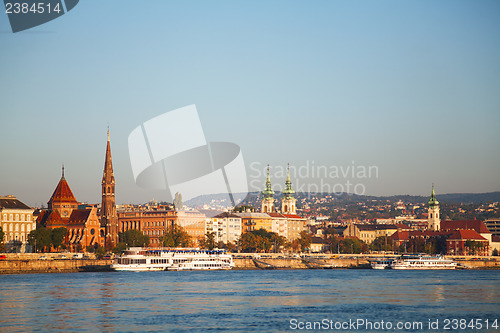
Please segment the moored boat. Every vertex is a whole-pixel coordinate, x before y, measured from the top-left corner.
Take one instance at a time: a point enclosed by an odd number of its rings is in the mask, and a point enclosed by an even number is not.
[[[406,254],[393,261],[390,265],[391,269],[441,269],[455,269],[457,265],[453,260],[444,258],[443,256],[437,255],[436,256],[423,254]]]
[[[392,258],[384,258],[369,259],[370,264],[373,269],[387,269],[389,268],[391,263],[396,259]]]
[[[116,258],[111,268],[117,271],[148,271],[171,270],[202,270],[225,269],[230,269],[234,267],[231,255],[226,253],[225,250],[203,250],[196,248],[160,248],[156,249],[148,248],[130,248],[122,253],[122,255]]]

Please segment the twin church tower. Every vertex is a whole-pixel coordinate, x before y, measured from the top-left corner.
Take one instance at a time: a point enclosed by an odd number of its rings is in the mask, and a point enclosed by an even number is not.
[[[287,178],[285,182],[285,188],[282,193],[283,193],[283,197],[282,201],[281,212],[283,214],[296,215],[296,200],[294,197],[295,191],[293,190],[290,177],[289,167],[288,165],[287,174]],[[267,173],[266,188],[262,193],[264,197],[263,198],[261,204],[261,213],[268,213],[275,212],[274,203],[274,191],[272,190],[270,177],[269,172],[269,165],[267,169]]]

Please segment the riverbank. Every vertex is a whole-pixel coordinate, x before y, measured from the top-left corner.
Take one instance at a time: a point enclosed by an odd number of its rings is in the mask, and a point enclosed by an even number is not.
[[[376,257],[372,255],[315,255],[307,256],[272,254],[235,254],[233,259],[236,270],[282,269],[369,269],[370,265],[368,259]],[[52,253],[48,254],[8,254],[5,260],[0,260],[0,274],[41,273],[48,273],[102,271],[109,271],[112,260],[99,260],[92,256],[87,259],[80,258],[76,259],[67,259],[79,254],[65,254]],[[489,269],[500,270],[500,257],[453,257],[449,257],[455,260],[461,269]]]

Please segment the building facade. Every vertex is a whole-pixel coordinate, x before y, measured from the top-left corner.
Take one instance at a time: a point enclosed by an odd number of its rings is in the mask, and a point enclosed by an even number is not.
[[[239,239],[242,233],[242,221],[241,217],[233,213],[225,212],[215,216],[207,220],[206,231],[209,232],[213,232],[215,237],[215,242],[223,242],[226,244],[231,243],[235,244]]]
[[[97,216],[97,207],[85,205],[80,205],[76,199],[65,177],[63,166],[62,171],[62,176],[51,197],[48,202],[48,209],[41,211],[36,222],[42,226],[51,229],[63,227],[67,229],[68,233],[65,240],[65,244],[69,250],[74,251],[86,250],[89,246],[95,248],[99,246],[104,246],[104,236],[105,230],[102,226]]]
[[[15,196],[10,195],[8,196],[0,197],[0,225],[4,233],[4,237],[3,241],[7,251],[13,251],[26,252],[28,236],[31,231],[36,229],[36,224],[33,218],[33,214],[34,210],[16,198]]]

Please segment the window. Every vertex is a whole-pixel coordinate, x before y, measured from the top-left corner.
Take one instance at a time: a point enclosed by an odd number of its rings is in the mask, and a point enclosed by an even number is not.
[[[27,217],[27,221],[31,221],[31,215],[28,214]]]
[[[15,221],[19,221],[19,214],[16,214],[15,217]]]
[[[21,221],[25,221],[25,215],[23,214],[21,214]]]

